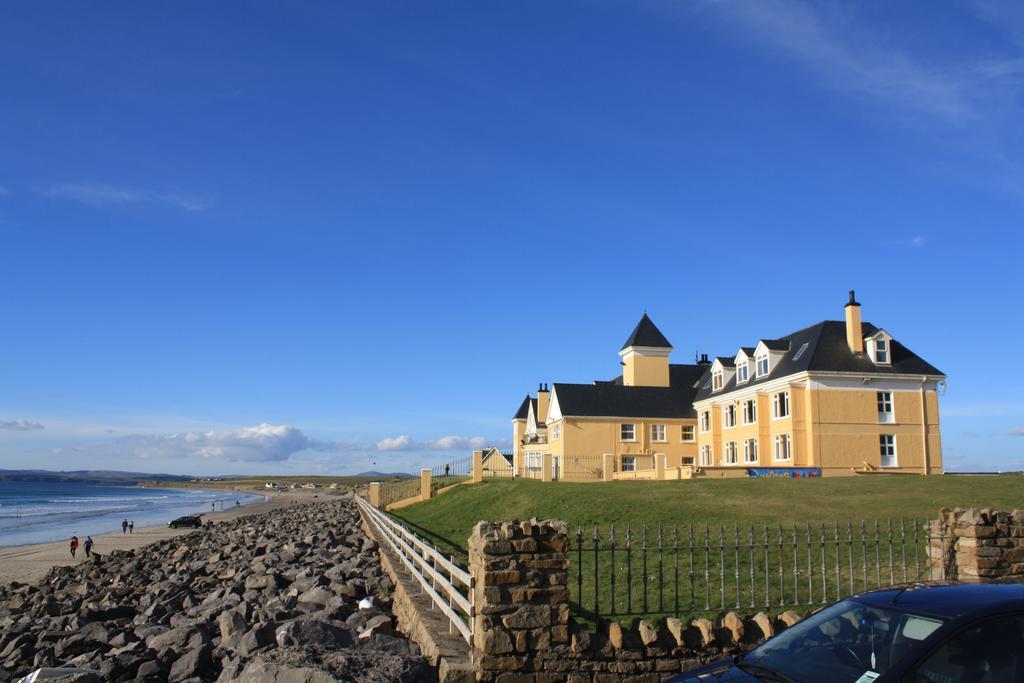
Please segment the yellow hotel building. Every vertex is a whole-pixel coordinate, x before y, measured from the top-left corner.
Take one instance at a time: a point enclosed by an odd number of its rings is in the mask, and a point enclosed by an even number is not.
[[[514,460],[518,469],[536,469],[545,454],[551,454],[556,470],[566,460],[612,453],[617,472],[649,467],[655,454],[663,454],[668,468],[683,468],[687,476],[824,476],[887,473],[933,474],[943,472],[937,396],[946,376],[880,327],[862,321],[860,307],[851,290],[843,321],[826,320],[777,339],[761,339],[751,346],[740,346],[734,355],[701,360],[693,365],[669,363],[672,346],[645,313],[620,351],[622,376],[589,384],[541,384],[535,396],[526,396],[513,419]]]

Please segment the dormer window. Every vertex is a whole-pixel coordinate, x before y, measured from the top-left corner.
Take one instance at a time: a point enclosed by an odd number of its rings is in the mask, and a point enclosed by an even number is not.
[[[723,386],[723,372],[720,368],[712,373],[712,390],[717,391],[721,390]]]
[[[873,334],[865,338],[865,345],[867,353],[870,358],[875,364],[882,365],[890,365],[892,361],[892,337],[886,332],[880,329]]]
[[[766,353],[762,353],[756,357],[756,368],[755,377],[760,378],[769,375],[769,355]]]
[[[736,377],[736,383],[739,384],[746,383],[749,378],[749,370],[747,362],[742,362],[737,364]]]
[[[881,364],[889,364],[889,350],[888,341],[884,339],[880,339],[875,342],[875,362]]]

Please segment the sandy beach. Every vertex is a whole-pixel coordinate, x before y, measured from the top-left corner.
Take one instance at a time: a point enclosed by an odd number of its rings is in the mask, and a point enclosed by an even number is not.
[[[51,567],[57,565],[65,566],[84,562],[84,551],[80,546],[76,558],[70,558],[67,540],[56,542],[0,548],[0,584],[11,581],[32,582],[43,578]],[[94,550],[101,554],[116,550],[134,549],[151,543],[191,532],[194,529],[170,529],[165,524],[135,528],[132,534],[123,534],[119,531],[93,536]],[[294,504],[327,499],[323,494],[315,498],[307,493],[265,492],[269,499],[238,507],[227,508],[222,512],[202,512],[203,519],[215,522],[228,520],[247,515],[260,513]],[[80,541],[84,541],[84,536],[80,536]]]

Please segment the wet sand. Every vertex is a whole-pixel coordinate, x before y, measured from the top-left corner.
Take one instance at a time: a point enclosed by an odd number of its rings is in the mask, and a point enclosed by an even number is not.
[[[42,579],[53,565],[65,566],[85,561],[84,550],[80,544],[76,558],[70,558],[68,540],[50,543],[16,546],[0,548],[0,584],[11,581],[32,582]],[[170,529],[165,524],[145,527],[135,527],[134,533],[123,534],[119,531],[93,536],[94,550],[101,554],[116,550],[134,549],[145,545],[191,532],[194,529]],[[237,507],[228,508],[221,512],[210,512],[202,513],[203,520],[224,521],[251,514],[256,514],[299,503],[315,502],[329,498],[321,494],[315,499],[310,495],[301,493],[267,492],[268,499]],[[79,536],[80,542],[84,542],[85,536]]]

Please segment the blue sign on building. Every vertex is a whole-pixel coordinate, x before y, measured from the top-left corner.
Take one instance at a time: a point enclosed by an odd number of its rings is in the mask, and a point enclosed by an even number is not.
[[[821,468],[783,468],[748,468],[748,475],[753,478],[819,478],[821,475]]]

